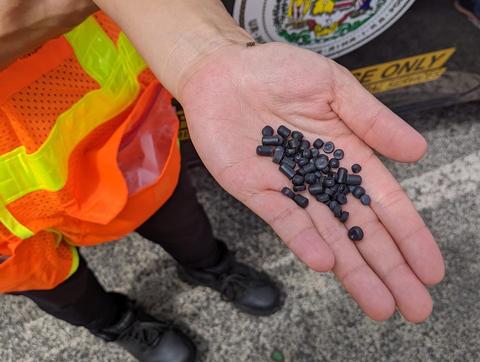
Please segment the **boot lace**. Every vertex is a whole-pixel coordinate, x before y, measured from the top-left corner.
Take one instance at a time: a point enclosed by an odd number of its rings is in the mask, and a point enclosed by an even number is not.
[[[171,327],[171,323],[162,321],[157,321],[158,325],[154,327],[152,326],[147,327],[143,326],[139,323],[134,323],[131,328],[130,328],[123,333],[120,338],[126,341],[134,341],[144,346],[151,347],[157,345],[161,338],[164,333]]]
[[[220,292],[222,300],[230,302],[236,299],[238,295],[260,278],[259,276],[254,270],[247,268],[243,268],[240,270],[233,270],[228,273],[220,274]]]

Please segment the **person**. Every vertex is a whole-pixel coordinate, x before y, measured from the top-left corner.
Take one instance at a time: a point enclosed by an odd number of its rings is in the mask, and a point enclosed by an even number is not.
[[[441,281],[445,272],[442,256],[431,234],[402,188],[373,152],[403,162],[414,162],[424,155],[427,146],[423,137],[366,91],[345,68],[313,52],[278,43],[253,45],[251,36],[234,22],[219,0],[152,0],[124,1],[102,0],[71,0],[31,2],[2,0],[0,30],[2,42],[0,84],[1,156],[2,194],[0,255],[0,291],[29,297],[43,310],[74,325],[83,326],[104,340],[117,342],[141,361],[194,361],[196,348],[188,337],[169,323],[153,318],[125,296],[104,291],[82,257],[76,257],[76,247],[96,244],[118,238],[135,229],[143,236],[159,244],[178,261],[180,277],[193,284],[210,286],[241,310],[254,314],[270,315],[281,306],[281,293],[268,276],[237,261],[224,243],[215,239],[185,173],[179,171],[178,151],[167,90],[183,105],[192,141],[205,166],[222,187],[269,224],[290,249],[306,265],[318,272],[333,271],[361,308],[373,320],[387,320],[397,308],[409,322],[422,322],[432,313],[432,300],[426,288]],[[369,208],[352,201],[345,206],[351,215],[346,226],[362,225],[366,239],[354,244],[348,239],[346,229],[322,204],[314,203],[302,210],[279,192],[287,181],[267,159],[255,157],[259,131],[267,124],[300,130],[308,139],[330,139],[345,150],[345,164],[361,163],[363,180],[373,200]],[[146,68],[138,50],[161,85]],[[121,33],[104,14],[108,15],[122,29]]]

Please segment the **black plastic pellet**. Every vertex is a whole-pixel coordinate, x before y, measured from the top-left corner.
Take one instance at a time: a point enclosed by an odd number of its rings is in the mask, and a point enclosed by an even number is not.
[[[291,133],[291,137],[294,139],[301,141],[303,138],[304,137],[302,133],[298,131],[294,131]]]
[[[309,163],[309,160],[305,158],[302,158],[297,162],[300,167],[302,167]]]
[[[364,235],[363,231],[360,227],[356,226],[353,226],[353,227],[349,229],[348,234],[349,239],[353,241],[359,241],[363,239]]]
[[[302,158],[303,158],[301,154],[297,153],[296,153],[294,157],[295,162],[297,162]]]
[[[335,147],[335,146],[333,142],[327,142],[323,145],[323,149],[325,153],[332,153],[334,151]]]
[[[272,156],[274,152],[275,147],[273,146],[257,146],[256,151],[257,155],[262,156]]]
[[[328,175],[330,172],[330,168],[331,167],[327,166],[321,170],[323,174],[324,173],[326,175]]]
[[[292,156],[296,155],[297,150],[293,148],[287,148],[285,152],[287,156]]]
[[[371,201],[371,199],[369,195],[365,194],[361,196],[360,200],[362,204],[366,206],[370,205]]]
[[[328,166],[329,163],[328,158],[323,157],[319,156],[315,161],[314,163],[316,168],[319,170],[321,170]]]
[[[343,184],[337,184],[338,186],[337,191],[343,193],[345,193],[346,190],[348,190],[347,186]]]
[[[291,167],[285,164],[281,164],[279,168],[280,171],[286,176],[290,179],[292,179],[296,174],[295,170]]]
[[[319,155],[319,150],[315,148],[312,148],[310,149],[311,155],[312,158],[317,158]]]
[[[291,168],[295,168],[296,164],[294,160],[290,158],[286,157],[285,156],[281,162],[283,164],[285,164],[291,167]]]
[[[277,146],[274,151],[273,157],[272,161],[275,163],[280,164],[284,156],[284,148],[281,146]]]
[[[317,179],[314,173],[309,173],[305,175],[305,182],[310,185],[311,185],[315,183]]]
[[[346,182],[344,182],[348,185],[354,185],[356,186],[361,184],[362,182],[362,177],[358,175],[347,175]]]
[[[278,146],[282,145],[283,141],[283,139],[282,137],[278,135],[273,135],[275,136],[266,136],[262,137],[262,144],[266,146],[269,145]]]
[[[265,136],[272,136],[274,133],[274,129],[270,126],[265,126],[262,130],[262,135]]]
[[[310,185],[308,189],[310,193],[310,194],[315,195],[323,193],[323,187],[322,185],[317,183],[317,184]]]
[[[335,191],[329,188],[325,188],[324,191],[324,193],[330,196],[333,196],[335,193]]]
[[[326,203],[329,202],[330,198],[328,194],[323,193],[321,194],[316,195],[316,200],[322,203]]]
[[[315,175],[317,178],[321,178],[322,177],[322,173],[319,171],[315,171]]]
[[[349,185],[347,186],[351,193],[352,192],[353,194],[353,190],[357,187],[355,186]]]
[[[286,187],[284,187],[281,191],[281,193],[288,197],[292,199],[294,198],[295,194],[290,188]]]
[[[302,170],[303,169],[305,173],[309,173],[317,171],[316,170],[315,165],[311,163],[309,163],[304,166],[303,166]]]
[[[298,147],[299,149],[301,143],[299,142],[301,141],[294,139],[292,139],[288,141],[288,145],[290,149],[291,148],[298,150]]]
[[[304,176],[308,173],[306,172],[305,171],[303,167],[301,169],[300,167],[297,171],[297,173],[303,176]]]
[[[318,149],[322,148],[324,144],[324,142],[320,139],[319,138],[315,140],[313,144],[314,147]]]
[[[344,184],[346,181],[348,174],[348,170],[342,167],[340,167],[337,171],[337,182],[341,184]]]
[[[365,193],[366,192],[364,188],[360,186],[357,186],[353,189],[352,194],[355,198],[360,199]]]
[[[306,190],[306,186],[305,185],[301,185],[299,186],[295,186],[293,187],[293,191],[298,192],[304,191]]]
[[[361,170],[362,169],[360,165],[358,164],[353,164],[351,167],[352,172],[355,173],[359,173]]]
[[[312,157],[311,152],[309,149],[307,149],[303,151],[302,156],[305,158],[310,159]]]
[[[327,187],[333,187],[335,185],[335,181],[334,179],[330,177],[326,177],[323,183],[324,186]]]
[[[347,203],[347,199],[346,195],[345,195],[342,193],[338,193],[336,197],[336,199],[340,205],[345,205]]]
[[[341,149],[336,149],[333,154],[334,158],[338,160],[342,160],[344,157],[344,151]]]
[[[300,186],[304,184],[304,177],[300,175],[295,175],[292,179],[292,184],[296,186]]]
[[[338,168],[340,164],[339,160],[335,158],[333,158],[329,160],[329,164],[330,168]]]
[[[333,211],[335,207],[339,206],[339,203],[335,200],[331,201],[330,200],[328,207],[329,205],[330,210],[332,210]]]
[[[342,211],[341,207],[342,206],[338,205],[333,209],[334,216],[338,218],[340,218]]]
[[[301,142],[300,149],[304,151],[309,149],[310,147],[310,142],[307,140],[302,140]]]
[[[297,194],[298,195],[295,195],[293,200],[297,203],[300,207],[305,208],[308,206],[308,199],[301,195]]]
[[[345,222],[348,220],[349,214],[347,211],[342,211],[341,216],[340,214],[339,220],[344,223]]]
[[[335,184],[334,186],[330,187],[330,188],[336,192],[338,192],[339,184]]]
[[[286,127],[282,125],[278,127],[277,132],[278,134],[284,138],[288,138],[290,135],[291,131]]]

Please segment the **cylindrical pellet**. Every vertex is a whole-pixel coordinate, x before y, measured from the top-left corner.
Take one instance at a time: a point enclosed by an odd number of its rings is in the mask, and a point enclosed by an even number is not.
[[[262,156],[272,156],[274,152],[275,147],[273,146],[257,146],[256,151],[257,155]]]
[[[362,186],[357,186],[353,189],[352,194],[355,198],[359,199],[364,195],[366,191],[365,190]]]
[[[329,162],[327,157],[320,157],[322,156],[321,154],[314,162],[315,166],[317,170],[321,170],[328,166],[328,162]]]
[[[324,186],[327,187],[333,187],[335,185],[335,181],[334,179],[330,177],[326,177],[323,183]]]
[[[292,179],[292,184],[296,186],[299,186],[304,184],[304,177],[300,175],[295,175]]]
[[[334,201],[330,201],[329,206],[330,210],[332,210],[333,212],[334,208],[335,208],[340,205],[339,204],[336,200],[332,200]]]
[[[286,187],[284,187],[281,191],[281,193],[288,197],[292,199],[294,198],[295,194],[290,188]]]
[[[332,153],[334,151],[335,147],[335,146],[333,142],[327,142],[323,145],[323,149],[325,153]]]
[[[330,168],[331,167],[327,166],[320,171],[326,175],[328,175],[330,172]]]
[[[340,167],[337,172],[337,174],[336,178],[338,183],[343,184],[345,183],[348,175],[348,170],[342,167]]]
[[[319,155],[319,150],[315,148],[312,148],[310,149],[311,155],[312,158],[317,158]]]
[[[297,150],[293,148],[288,148],[285,150],[285,154],[290,157],[291,156],[297,155],[296,154]]]
[[[315,195],[323,193],[323,187],[322,185],[317,183],[317,184],[310,185],[308,189],[310,193],[310,194]]]
[[[365,194],[361,196],[360,200],[362,204],[366,206],[370,205],[371,201],[371,199],[369,195]]]
[[[329,202],[330,198],[328,194],[324,193],[316,195],[316,200],[322,203],[326,203]]]
[[[331,169],[334,169],[339,167],[340,163],[338,159],[334,158],[333,158],[329,160],[329,165]]]
[[[333,155],[335,159],[342,160],[344,156],[344,151],[341,149],[336,149],[333,154]]]
[[[352,172],[355,173],[359,173],[361,170],[362,169],[360,165],[358,164],[353,164],[351,167]]]
[[[316,177],[314,173],[309,173],[305,175],[305,181],[306,183],[311,185],[315,183],[317,178]]]
[[[291,139],[288,141],[288,145],[290,149],[291,148],[298,150],[300,146],[300,144],[301,144],[299,140],[295,139]]]
[[[324,193],[330,196],[333,196],[335,193],[335,191],[329,188],[324,188]]]
[[[307,140],[302,140],[301,142],[300,149],[303,151],[308,150],[310,147],[310,142]]]
[[[284,138],[288,138],[290,135],[291,131],[286,127],[282,125],[278,127],[277,132],[278,134]]]
[[[275,163],[280,164],[284,156],[284,148],[281,146],[277,146],[274,151],[273,157],[272,161]]]
[[[308,173],[315,172],[316,169],[314,165],[315,164],[309,163],[302,167],[302,169],[306,172],[304,173]]]
[[[304,137],[302,133],[298,131],[294,131],[291,133],[291,137],[294,139],[301,141],[303,138]]]
[[[362,177],[358,175],[347,175],[346,182],[344,182],[348,185],[360,185],[362,182]]]
[[[309,160],[305,158],[301,158],[298,162],[298,164],[301,168],[302,167],[309,163]]]
[[[306,190],[306,186],[305,185],[302,185],[298,186],[293,186],[293,191],[298,192],[304,191]]]
[[[294,198],[293,200],[297,203],[297,205],[303,208],[306,208],[308,205],[308,199],[301,195],[297,194]]]
[[[323,147],[324,143],[321,139],[318,138],[314,141],[313,146],[317,149],[319,149]]]
[[[364,235],[363,231],[360,227],[356,226],[351,227],[348,232],[348,237],[353,241],[359,241],[363,239]]]
[[[350,213],[346,211],[342,211],[341,216],[340,214],[339,220],[344,223],[348,220],[349,214]]]
[[[279,146],[282,145],[283,141],[283,139],[281,136],[275,135],[273,136],[266,136],[262,137],[262,144],[265,146],[271,145],[275,146]]]
[[[338,193],[336,199],[340,205],[345,205],[347,203],[347,199],[346,195],[345,195],[342,193]]]
[[[289,167],[294,168],[295,168],[296,164],[294,160],[290,158],[286,157],[285,156],[281,162],[283,164],[287,164]]]
[[[307,149],[303,151],[302,155],[303,157],[308,159],[312,158],[311,151],[308,149]]]
[[[281,164],[279,168],[280,171],[286,176],[290,179],[292,179],[296,174],[295,170],[287,165],[285,164]]]
[[[274,129],[270,126],[265,126],[262,130],[262,135],[265,136],[272,136],[274,133]]]

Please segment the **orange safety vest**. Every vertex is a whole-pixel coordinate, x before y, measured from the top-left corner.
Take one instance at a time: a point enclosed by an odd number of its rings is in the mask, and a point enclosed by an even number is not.
[[[134,230],[156,211],[172,194],[177,183],[180,167],[180,156],[177,136],[178,120],[171,105],[171,97],[155,78],[127,38],[109,18],[99,12],[63,36],[48,42],[34,53],[20,59],[0,73],[0,293],[54,288],[72,274],[78,266],[78,256],[75,246],[88,246],[119,238]]]

